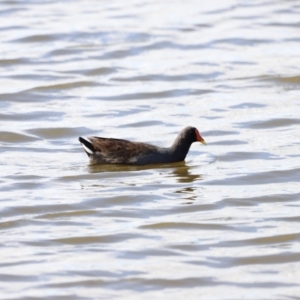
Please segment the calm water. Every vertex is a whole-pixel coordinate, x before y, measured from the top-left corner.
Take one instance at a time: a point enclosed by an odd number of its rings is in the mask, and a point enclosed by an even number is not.
[[[1,168],[0,195],[0,299],[274,299],[300,299],[300,34],[300,1],[172,1],[8,1],[0,2],[0,109],[0,164]],[[88,159],[77,140],[79,136],[96,135],[149,142],[161,146],[169,146],[182,128],[189,125],[197,127],[209,145],[194,144],[185,162],[175,164],[140,167],[112,166],[88,166]]]

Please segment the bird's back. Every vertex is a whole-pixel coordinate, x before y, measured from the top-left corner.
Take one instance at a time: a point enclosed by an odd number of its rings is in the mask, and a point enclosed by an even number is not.
[[[90,159],[91,164],[111,163],[122,164],[136,164],[141,157],[157,152],[158,148],[155,146],[143,143],[137,142],[132,142],[127,140],[110,138],[94,137],[88,137],[87,139],[79,138],[80,141],[84,147]]]

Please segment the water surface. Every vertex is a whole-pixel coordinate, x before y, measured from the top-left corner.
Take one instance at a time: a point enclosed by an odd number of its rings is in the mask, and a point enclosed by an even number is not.
[[[3,1],[0,6],[1,21],[0,30],[1,47],[0,52],[0,162],[2,175],[0,179],[0,256],[0,293],[2,299],[299,299],[300,275],[300,216],[299,211],[300,189],[300,121],[299,117],[300,77],[299,40],[300,8],[298,1],[212,1],[207,2],[129,1],[72,1]],[[161,146],[169,146],[182,128],[189,125],[197,127],[209,145],[193,144],[186,161],[174,164],[143,166],[88,166],[88,159],[78,141],[78,136],[96,135],[149,142]]]

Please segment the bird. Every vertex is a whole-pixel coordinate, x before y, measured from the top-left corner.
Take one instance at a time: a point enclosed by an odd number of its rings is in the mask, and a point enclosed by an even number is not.
[[[169,163],[184,161],[192,143],[199,142],[206,145],[205,141],[200,134],[198,130],[194,127],[189,126],[182,129],[171,146],[167,148],[163,148],[140,142],[134,142],[122,139],[108,138],[92,136],[85,138],[79,136],[79,140],[90,160],[90,165],[103,164],[141,165]]]

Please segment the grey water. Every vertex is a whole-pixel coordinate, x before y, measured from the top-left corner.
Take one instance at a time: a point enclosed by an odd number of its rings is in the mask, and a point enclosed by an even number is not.
[[[300,5],[298,1],[173,1],[50,1],[6,1],[0,2],[0,174],[0,299],[278,299],[300,299],[300,101]],[[185,162],[140,167],[115,165],[89,166],[88,159],[78,141],[78,136],[94,135],[146,142],[165,147],[170,145],[184,126],[196,126],[208,145],[193,144]]]

